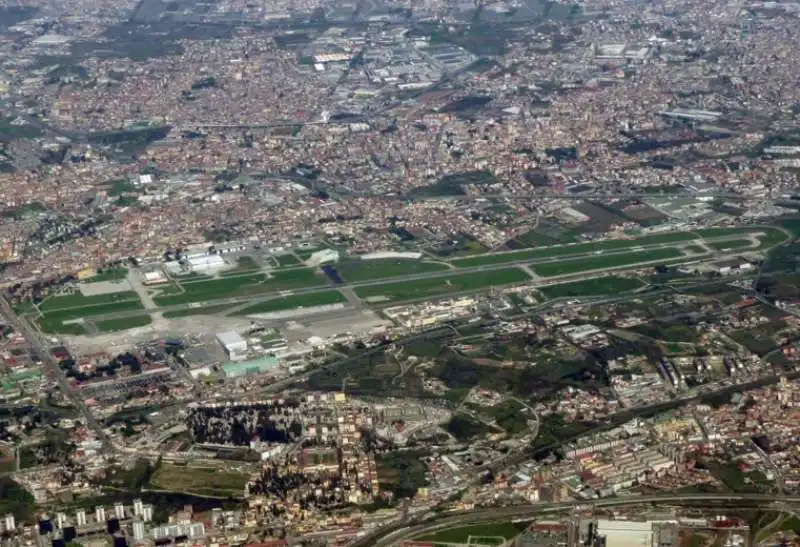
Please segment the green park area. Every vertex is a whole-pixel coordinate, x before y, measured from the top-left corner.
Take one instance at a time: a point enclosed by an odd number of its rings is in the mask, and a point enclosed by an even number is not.
[[[116,332],[129,329],[146,326],[151,324],[152,320],[150,316],[146,314],[103,320],[94,321],[95,327],[101,332]]]
[[[491,287],[526,282],[532,279],[521,269],[511,267],[504,269],[453,275],[405,282],[390,283],[360,287],[355,289],[356,294],[361,298],[376,301],[400,301],[418,299],[432,298],[454,293],[485,289]]]
[[[638,289],[644,286],[643,282],[636,278],[626,278],[615,276],[607,276],[603,277],[598,277],[570,283],[566,283],[541,287],[539,290],[545,297],[550,298],[596,296],[612,295]]]
[[[244,490],[249,478],[245,472],[231,471],[215,467],[192,467],[181,465],[161,464],[154,472],[150,480],[149,489],[181,493],[216,498],[241,498],[244,494]]]
[[[268,300],[245,308],[234,313],[233,315],[248,315],[273,312],[301,308],[307,308],[347,302],[346,299],[339,290],[329,290],[327,291],[281,297]]]
[[[356,260],[342,263],[336,266],[336,270],[346,282],[353,283],[370,280],[443,271],[449,269],[448,265],[440,262],[425,262],[417,260],[402,259],[394,260]]]
[[[218,279],[211,279],[184,281],[180,283],[182,293],[157,296],[153,299],[160,306],[168,306],[244,296],[250,296],[288,290],[313,287],[325,285],[325,280],[311,269],[304,268],[285,271],[278,271],[268,275],[259,273],[226,277]]]
[[[494,522],[446,529],[416,538],[417,541],[426,541],[446,543],[468,543],[471,538],[485,538],[488,545],[489,538],[497,538],[512,539],[525,530],[526,523],[498,522]]]
[[[556,261],[534,265],[532,269],[540,276],[547,277],[566,275],[589,271],[624,267],[644,263],[673,260],[683,256],[682,252],[674,248],[658,248],[653,250],[603,255],[595,255],[577,259]]]

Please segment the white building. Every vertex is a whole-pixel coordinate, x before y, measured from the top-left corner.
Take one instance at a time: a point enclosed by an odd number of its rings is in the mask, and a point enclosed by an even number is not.
[[[214,254],[210,255],[194,256],[187,258],[187,262],[193,272],[213,272],[223,268],[228,265],[220,255]]]
[[[141,521],[138,520],[133,523],[133,539],[137,542],[145,540],[145,524]]]
[[[6,514],[4,519],[5,525],[5,530],[8,531],[12,531],[16,529],[15,517],[14,517],[13,513],[9,513],[7,514]]]
[[[232,331],[217,333],[216,338],[227,354],[229,359],[235,361],[245,359],[246,357],[248,347],[245,339],[237,333]]]
[[[306,262],[307,265],[312,266],[316,266],[328,263],[334,262],[338,262],[340,256],[339,251],[331,249],[325,249],[313,253]]]

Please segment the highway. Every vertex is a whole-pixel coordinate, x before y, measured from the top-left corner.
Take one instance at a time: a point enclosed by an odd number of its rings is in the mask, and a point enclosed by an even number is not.
[[[57,381],[62,392],[79,412],[87,426],[94,431],[98,439],[102,441],[106,450],[114,450],[114,447],[100,425],[77,392],[72,387],[51,352],[50,342],[24,319],[17,316],[5,296],[0,296],[0,311],[7,319],[16,332],[24,336],[31,349],[39,354],[43,364],[49,371],[52,378]]]
[[[497,271],[517,267],[560,262],[565,260],[599,256],[595,254],[583,252],[555,257],[532,258],[468,267],[453,268],[445,270],[385,278],[372,279],[343,285],[349,288],[357,288],[397,283],[399,284],[438,278],[445,278],[457,275]],[[260,298],[256,295],[251,295],[211,300],[200,303],[189,303],[153,308],[148,308],[94,315],[90,319],[99,321],[139,316],[145,313],[180,311],[208,306],[215,306],[246,304],[255,304],[288,295],[304,295],[325,292],[337,286],[326,285],[297,289],[289,291],[278,291]],[[536,287],[582,280],[589,276],[621,270],[628,270],[649,265],[660,264],[688,263],[711,258],[710,254],[698,255],[665,260],[657,260],[631,265],[627,265],[549,277],[531,279],[523,283]],[[759,227],[753,227],[754,232],[676,242],[641,245],[601,253],[605,257],[623,256],[633,251],[642,251],[696,245],[711,242],[716,243],[741,240],[744,236],[752,236]],[[719,260],[740,255],[749,249],[738,249],[730,253],[713,255],[714,259]],[[512,255],[516,253],[523,253],[527,250],[520,250],[481,256]],[[425,295],[419,300],[427,300],[453,295]],[[385,304],[398,305],[403,302],[396,301]],[[480,292],[474,290],[466,292]]]
[[[487,508],[455,513],[440,513],[428,518],[421,518],[385,527],[354,542],[350,547],[389,547],[407,539],[461,525],[472,525],[483,522],[504,521],[521,518],[534,518],[539,515],[565,512],[577,508],[593,509],[650,504],[681,505],[696,505],[717,502],[736,503],[744,505],[781,503],[786,504],[800,504],[800,497],[759,494],[736,494],[732,493],[710,494],[669,494],[576,501],[561,503],[544,503],[532,505]]]

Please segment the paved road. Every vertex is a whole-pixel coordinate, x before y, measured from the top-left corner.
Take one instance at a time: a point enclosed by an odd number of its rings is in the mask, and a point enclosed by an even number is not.
[[[635,496],[589,501],[576,501],[564,503],[546,503],[523,506],[489,508],[457,513],[444,513],[425,519],[396,524],[359,539],[350,547],[389,547],[407,539],[455,526],[521,518],[532,518],[540,515],[568,511],[576,507],[595,508],[603,508],[656,503],[667,504],[694,505],[718,501],[727,502],[740,502],[744,504],[768,504],[777,503],[800,504],[800,497],[794,497],[775,495],[725,493],[721,494],[665,494],[649,496]]]
[[[551,263],[590,256],[596,256],[585,252],[555,257],[549,257],[541,259],[524,259],[505,262],[416,274],[349,283],[345,286],[350,289],[394,283],[409,283],[429,279],[444,278],[456,275],[496,271],[514,267]],[[332,286],[327,285],[297,289],[290,291],[277,291],[261,298],[257,295],[252,295],[205,301],[201,303],[189,303],[170,306],[132,310],[92,316],[92,321],[98,321],[138,316],[147,313],[180,311],[208,306],[234,305],[247,303],[254,304],[280,297],[286,294],[299,295],[312,294],[331,290]],[[524,282],[533,286],[542,286],[579,280],[617,270],[627,270],[637,267],[644,267],[651,262],[636,264],[530,280]],[[633,249],[641,251],[696,244],[702,240],[697,240],[643,245],[617,250],[604,252],[603,256],[609,257],[628,254]],[[677,259],[650,261],[655,264],[676,262],[687,263],[697,260],[708,260],[708,254]],[[704,241],[721,242],[743,239],[741,233],[713,238],[704,238]],[[713,256],[718,260],[739,255],[748,249],[741,249],[734,252]],[[437,297],[425,296],[419,300],[429,300]],[[514,251],[503,254],[514,255]],[[393,306],[402,302],[391,302]]]
[[[68,397],[78,411],[89,428],[93,430],[97,436],[103,443],[106,450],[113,450],[113,446],[99,423],[94,417],[78,393],[72,387],[51,352],[50,342],[24,319],[17,316],[4,296],[0,296],[0,311],[5,316],[16,331],[24,336],[31,348],[39,354],[43,363],[51,373],[52,378],[56,380],[64,395]]]

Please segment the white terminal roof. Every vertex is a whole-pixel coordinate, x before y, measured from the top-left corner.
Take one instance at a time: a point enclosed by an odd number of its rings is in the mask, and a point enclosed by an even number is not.
[[[242,336],[237,333],[233,331],[228,331],[226,332],[221,332],[216,335],[217,340],[224,346],[228,347],[233,346],[237,346],[246,345],[246,340]]]

